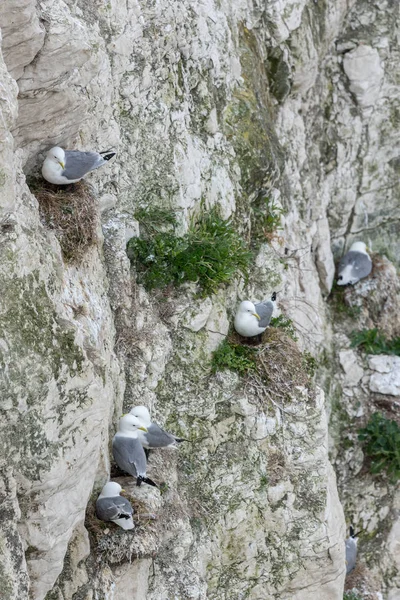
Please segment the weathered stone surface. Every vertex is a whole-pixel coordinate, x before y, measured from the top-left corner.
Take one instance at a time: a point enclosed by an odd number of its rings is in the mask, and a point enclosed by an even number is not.
[[[364,109],[369,108],[371,109],[379,97],[381,85],[384,73],[378,51],[374,48],[367,45],[360,45],[344,55],[343,64],[344,70],[350,81],[350,90],[355,95],[357,103]]]
[[[231,372],[210,376],[210,355],[227,333],[238,301],[246,297],[262,300],[278,290],[279,309],[292,318],[303,348],[315,354],[321,344],[329,348],[332,339],[324,298],[332,287],[333,257],[357,237],[392,257],[399,255],[398,155],[399,61],[396,27],[397,2],[382,0],[380,5],[350,0],[260,2],[244,0],[216,3],[211,0],[109,3],[6,0],[0,8],[5,60],[19,85],[18,116],[15,84],[0,62],[0,201],[0,282],[0,346],[2,375],[0,432],[4,441],[0,467],[14,457],[6,488],[12,499],[1,532],[7,546],[6,581],[25,600],[29,575],[32,600],[43,600],[52,589],[58,600],[124,598],[159,600],[173,595],[200,600],[262,600],[343,599],[344,522],[327,454],[327,427],[322,393],[314,396],[303,385],[279,407]],[[127,238],[139,233],[134,215],[137,207],[173,207],[183,233],[202,206],[220,205],[223,216],[231,218],[247,239],[260,195],[285,208],[281,229],[269,232],[255,249],[254,269],[249,282],[238,281],[203,301],[194,298],[192,287],[157,296],[136,285],[125,250]],[[169,484],[156,506],[160,526],[153,557],[111,566],[88,552],[82,522],[91,491],[100,487],[109,474],[109,436],[122,409],[138,403],[148,405],[157,421],[191,440],[177,453],[154,452],[148,469]],[[103,238],[77,266],[64,263],[55,234],[41,225],[36,201],[26,186],[22,169],[35,174],[45,149],[54,144],[90,149],[117,148],[117,160],[90,176],[104,216]],[[356,445],[347,447],[338,472],[347,515],[371,532],[392,520],[390,495],[384,486],[360,480],[362,453]],[[399,292],[395,269],[386,263],[393,285],[384,285],[379,262],[372,277],[352,291],[364,298],[361,324],[381,326],[388,335],[396,335],[399,321],[393,318]],[[347,383],[345,440],[355,444],[354,427],[369,413],[367,381],[348,346],[340,346]],[[387,566],[382,591],[392,600],[400,587],[393,570],[395,560],[392,540],[389,553],[381,542],[371,549],[372,563],[381,554]],[[138,493],[144,500],[153,493],[143,486]],[[21,551],[25,544],[28,573]]]
[[[18,80],[22,75],[25,67],[30,64],[43,46],[45,34],[45,28],[40,24],[37,11],[37,3],[33,0],[3,0],[0,7],[0,23],[3,37],[2,46],[3,56],[9,72],[14,79]]]
[[[339,357],[340,363],[345,373],[344,385],[348,387],[352,387],[358,384],[364,373],[363,368],[359,365],[357,361],[357,357],[354,351],[350,350],[344,350],[339,352]]]
[[[372,392],[376,392],[382,394],[388,394],[394,396],[400,396],[400,357],[380,355],[369,359],[369,368],[376,372],[372,374],[369,383],[369,387]]]

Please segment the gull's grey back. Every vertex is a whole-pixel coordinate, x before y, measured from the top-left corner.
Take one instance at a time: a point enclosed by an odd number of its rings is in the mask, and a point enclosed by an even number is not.
[[[65,169],[62,174],[68,179],[72,180],[75,179],[79,179],[89,172],[101,166],[106,162],[101,155],[95,152],[65,151]]]
[[[134,477],[141,476],[145,476],[146,472],[146,457],[140,441],[137,439],[125,436],[119,436],[115,435],[113,439],[112,447],[114,459],[119,467]]]
[[[117,497],[112,497],[98,498],[96,502],[96,512],[99,519],[106,521],[117,519],[122,515],[130,516],[134,513],[131,505],[129,501],[123,497],[119,496]]]
[[[338,270],[339,274],[348,266],[351,265],[355,276],[362,278],[368,276],[372,269],[372,262],[368,255],[361,252],[354,251],[350,251],[342,257],[339,264]]]
[[[259,324],[258,322],[259,327],[267,327],[270,323],[274,308],[274,303],[270,300],[263,302],[255,305],[256,313],[260,316]]]
[[[152,423],[147,429],[147,433],[145,435],[146,440],[150,448],[165,447],[175,443],[176,441],[175,437],[162,429],[156,424]]]

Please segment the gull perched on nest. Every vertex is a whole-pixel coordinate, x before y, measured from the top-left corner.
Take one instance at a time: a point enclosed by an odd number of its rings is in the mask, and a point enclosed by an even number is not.
[[[186,440],[177,437],[167,432],[151,421],[151,418],[148,409],[144,406],[136,406],[131,409],[129,414],[134,415],[146,429],[148,431],[138,430],[138,438],[144,448],[148,449],[172,447],[177,448],[179,443]]]
[[[367,250],[365,242],[356,242],[351,245],[349,252],[344,255],[340,261],[338,269],[338,279],[337,281],[338,285],[354,284],[363,278],[367,277],[370,273],[372,269],[372,262]]]
[[[243,337],[253,337],[262,334],[270,323],[274,308],[274,303],[276,299],[276,291],[272,295],[270,300],[254,305],[252,302],[248,300],[241,302],[235,316],[234,323],[235,330]]]
[[[95,152],[87,152],[63,150],[61,147],[52,147],[48,152],[42,167],[42,175],[48,182],[58,185],[65,185],[75,183],[82,179],[88,173],[106,164],[117,153],[108,151],[99,153]]]
[[[114,482],[108,482],[103,488],[96,502],[96,513],[98,518],[103,521],[110,521],[115,523],[125,530],[129,530],[134,528],[134,525],[132,517],[133,513],[133,509],[129,501],[125,498],[120,496],[120,492],[124,491],[118,483]]]
[[[148,431],[135,416],[128,414],[122,417],[119,422],[119,431],[115,434],[112,444],[112,449],[114,458],[119,468],[136,478],[136,482],[139,487],[144,482],[155,487],[159,487],[146,475],[147,460],[143,448],[138,438],[138,430]]]

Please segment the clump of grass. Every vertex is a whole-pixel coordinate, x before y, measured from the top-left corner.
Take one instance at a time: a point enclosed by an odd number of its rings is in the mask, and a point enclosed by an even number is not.
[[[345,315],[353,319],[360,315],[361,311],[362,310],[360,306],[351,306],[346,303],[345,296],[345,286],[339,286],[335,280],[333,284],[330,296],[330,302],[332,306],[336,313],[340,315]]]
[[[241,375],[245,375],[247,373],[256,369],[255,350],[247,346],[241,344],[237,344],[225,338],[217,349],[213,354],[212,359],[212,371],[215,372],[219,370],[229,369],[237,372]]]
[[[177,225],[177,221],[175,213],[172,209],[157,207],[142,207],[137,209],[134,214],[135,219],[139,222],[141,227],[147,235],[151,235],[173,228]]]
[[[292,320],[284,315],[281,314],[277,317],[272,317],[270,322],[270,326],[276,328],[283,329],[288,336],[295,341],[299,340],[298,339]]]
[[[371,330],[364,329],[360,331],[353,331],[351,334],[351,347],[360,347],[365,352],[369,354],[390,354],[400,356],[400,337],[396,337],[388,340],[385,335],[380,332],[376,328]]]
[[[343,596],[343,600],[362,600],[362,596],[360,596],[357,592],[353,591],[345,591]]]
[[[303,351],[303,358],[304,368],[311,379],[314,375],[316,370],[317,363],[316,360],[309,352],[305,351],[304,353]]]
[[[377,412],[372,415],[366,426],[358,431],[358,438],[363,444],[363,448],[366,455],[371,459],[370,468],[370,473],[377,474],[385,470],[392,483],[396,483],[400,478],[400,428],[396,421],[385,418],[381,413]]]
[[[196,282],[200,290],[200,295],[204,296],[214,293],[221,285],[230,283],[240,272],[247,279],[249,266],[253,255],[248,249],[244,241],[237,233],[230,219],[224,221],[219,214],[218,210],[214,208],[206,214],[202,214],[196,222],[192,223],[188,232],[182,237],[176,236],[174,232],[159,232],[148,238],[132,238],[128,243],[127,250],[129,258],[136,266],[139,281],[149,290],[156,288],[161,288],[172,284],[177,286],[185,282]]]
[[[67,188],[57,189],[49,184],[33,190],[38,201],[40,214],[43,224],[54,232],[60,244],[64,258],[70,262],[78,262],[83,256],[88,248],[97,242],[96,231],[99,219],[96,201],[89,186],[84,182],[79,182]]]
[[[277,231],[282,228],[281,225],[281,216],[285,213],[284,209],[277,204],[267,196],[261,195],[252,206],[251,225],[252,223],[252,243],[262,243],[269,242],[276,237]]]

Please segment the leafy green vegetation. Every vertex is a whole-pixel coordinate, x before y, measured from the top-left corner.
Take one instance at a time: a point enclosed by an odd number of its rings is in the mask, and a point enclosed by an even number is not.
[[[393,484],[400,478],[400,428],[396,421],[385,418],[381,413],[378,412],[373,414],[365,427],[359,430],[358,434],[358,438],[363,444],[363,448],[366,455],[371,458],[370,472],[376,474],[385,470]]]
[[[214,207],[206,214],[202,214],[190,227],[188,233],[181,237],[176,236],[174,232],[157,232],[154,217],[151,226],[155,232],[151,237],[131,238],[127,246],[128,256],[136,266],[139,280],[148,289],[160,288],[172,284],[176,286],[189,281],[198,283],[202,297],[216,292],[220,285],[230,283],[240,272],[246,280],[252,256],[245,243],[233,226],[230,219],[224,221]],[[148,224],[151,212],[141,215]]]
[[[343,596],[343,600],[362,600],[362,595],[361,597],[358,593],[351,590],[352,591],[345,591]]]
[[[240,344],[236,344],[225,338],[216,351],[214,351],[212,358],[212,369],[214,373],[219,370],[230,369],[236,371],[241,375],[243,375],[251,371],[256,369],[255,350],[247,346]]]
[[[295,341],[299,340],[298,339],[295,328],[294,329],[293,321],[289,318],[282,314],[277,317],[272,317],[270,324],[271,327],[279,328],[284,330],[286,334],[290,337]]]
[[[380,332],[376,328],[371,330],[364,329],[360,331],[353,331],[351,334],[351,347],[360,347],[365,352],[369,354],[392,354],[400,356],[400,337],[396,337],[390,340],[389,340]]]
[[[336,313],[340,315],[346,315],[351,318],[356,318],[361,312],[361,306],[349,306],[345,301],[345,286],[339,286],[335,280],[333,284],[330,296],[330,302],[332,306]]]
[[[158,207],[143,207],[137,209],[134,214],[135,219],[140,223],[146,234],[154,234],[176,226],[177,222],[176,216],[174,210]]]
[[[251,217],[252,229],[252,242],[256,244],[259,243],[263,243],[271,241],[276,235],[277,230],[281,229],[281,217],[285,212],[283,208],[276,204],[267,196],[262,195],[252,206],[252,213]]]
[[[305,369],[310,378],[314,376],[316,369],[317,364],[316,360],[309,352],[305,351],[304,353],[303,351],[303,361]]]

